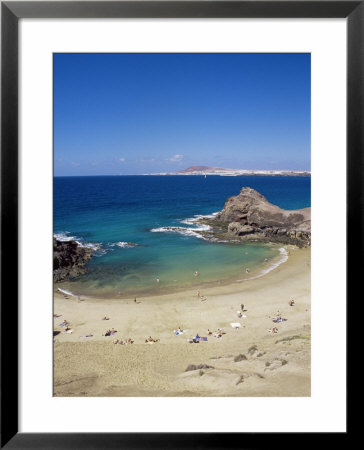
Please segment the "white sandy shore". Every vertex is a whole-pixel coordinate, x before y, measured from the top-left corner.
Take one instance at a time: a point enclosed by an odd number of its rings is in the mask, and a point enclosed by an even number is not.
[[[54,339],[54,395],[59,396],[310,396],[310,249],[291,250],[289,260],[262,277],[224,286],[207,288],[200,292],[207,299],[203,301],[197,297],[196,290],[138,299],[139,304],[130,299],[82,299],[78,301],[76,297],[65,298],[59,293],[54,296],[54,312],[62,316],[54,320],[54,331],[61,331]],[[208,337],[208,341],[190,345],[186,339],[197,334]],[[206,364],[214,367],[200,370],[185,371],[189,364]],[[221,327],[227,333],[220,338],[206,335],[208,329],[214,331]],[[288,321],[276,324],[271,321],[278,309]],[[112,340],[130,338],[135,342],[131,345],[114,345]],[[64,327],[58,326],[66,318],[73,332],[63,334]],[[246,306],[245,318],[238,318],[237,313],[242,303]],[[149,335],[161,341],[151,345],[143,343]],[[105,331],[112,328],[118,331],[115,336],[104,337]],[[183,334],[175,337],[173,330],[179,327],[188,330]],[[236,330],[230,327],[230,322],[240,322],[243,328]],[[275,326],[279,329],[277,334],[270,333],[266,330]],[[290,307],[287,303],[293,297],[296,306]],[[110,317],[108,321],[100,320],[105,316]],[[91,338],[81,338],[92,333]]]

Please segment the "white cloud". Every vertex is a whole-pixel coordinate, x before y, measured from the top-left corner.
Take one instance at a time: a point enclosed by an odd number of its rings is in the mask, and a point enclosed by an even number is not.
[[[167,158],[166,161],[174,162],[178,162],[182,161],[183,157],[183,155],[177,154],[176,154],[171,157],[172,158]]]
[[[124,162],[125,160],[124,156],[123,158],[122,156],[120,159],[119,157],[119,162]]]

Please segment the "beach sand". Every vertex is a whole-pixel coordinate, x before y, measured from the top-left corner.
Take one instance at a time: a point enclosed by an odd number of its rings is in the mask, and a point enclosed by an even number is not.
[[[201,289],[201,295],[207,299],[203,302],[197,295],[197,290],[193,290],[158,296],[138,298],[136,304],[133,298],[97,299],[71,297],[66,298],[56,291],[54,299],[54,313],[62,315],[54,320],[54,332],[61,332],[54,337],[54,396],[287,396],[310,396],[311,329],[310,304],[310,249],[291,249],[288,260],[262,277],[222,286]],[[189,344],[187,340],[197,334],[208,337],[208,341],[195,344]],[[112,341],[131,337],[135,342],[131,345],[114,345]],[[215,331],[221,327],[226,333],[220,339],[207,334],[207,330]],[[73,331],[71,335],[63,332],[64,328],[59,325],[65,318]],[[277,324],[271,321],[278,311],[288,320]],[[186,371],[187,366],[201,364],[213,367]],[[245,305],[245,318],[237,318],[241,303]],[[143,343],[148,336],[161,340],[153,344]],[[105,337],[105,331],[112,328],[118,331],[116,335]],[[240,322],[242,327],[236,331],[230,326],[230,322]],[[188,331],[177,336],[172,332],[179,327]],[[267,331],[274,327],[278,328],[276,335]],[[293,298],[296,306],[289,306],[288,301]],[[89,338],[81,338],[90,334],[94,335]],[[110,320],[101,320],[106,315]]]

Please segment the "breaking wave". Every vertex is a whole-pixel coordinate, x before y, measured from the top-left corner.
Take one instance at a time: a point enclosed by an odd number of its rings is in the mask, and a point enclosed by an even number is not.
[[[168,226],[164,227],[154,228],[149,231],[153,232],[172,233],[178,233],[187,236],[192,236],[204,239],[206,239],[206,238],[198,232],[209,231],[210,231],[211,227],[207,225],[200,225],[200,226],[192,228],[186,227]]]
[[[75,241],[79,246],[80,247],[85,248],[89,248],[98,253],[105,253],[105,251],[100,243],[87,242],[82,239],[75,236],[70,235],[70,232],[66,231],[64,232],[54,233],[54,236],[58,241],[63,242]]]

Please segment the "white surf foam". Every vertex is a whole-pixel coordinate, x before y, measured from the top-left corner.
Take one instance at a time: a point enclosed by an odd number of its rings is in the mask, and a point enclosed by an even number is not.
[[[54,236],[58,241],[63,242],[67,242],[75,239],[75,236],[71,236],[70,233],[71,232],[65,231],[67,232],[63,232],[55,233]]]
[[[240,280],[235,280],[238,282],[246,281],[262,277],[276,268],[287,261],[288,259],[288,254],[286,249],[282,247],[283,248],[279,248],[279,251],[281,255],[280,259],[272,264],[268,267],[267,268],[262,270],[259,274],[251,277]]]
[[[115,245],[121,248],[130,248],[138,246],[136,245],[138,244],[133,244],[129,242],[120,241],[120,242],[115,243]]]
[[[114,248],[113,247],[117,246],[121,248],[130,248],[137,247],[140,245],[135,243],[123,241],[119,241],[119,242],[110,243],[109,242],[108,247]]]
[[[196,215],[190,218],[185,218],[187,219],[180,220],[180,223],[186,224],[193,225],[199,222],[199,220],[204,219],[211,218],[215,217],[218,213],[219,212],[214,212],[214,213],[207,215]]]
[[[103,252],[101,243],[97,243],[87,242],[82,239],[75,236],[70,235],[70,232],[66,231],[64,232],[54,233],[54,236],[58,241],[63,242],[75,241],[79,246],[85,248],[89,248],[95,251],[96,252]]]
[[[172,233],[178,233],[187,236],[193,236],[199,238],[206,239],[206,238],[198,232],[204,231],[208,231],[211,230],[211,227],[207,225],[201,225],[193,228],[185,227],[180,227],[170,226],[164,227],[154,228],[149,231],[153,232]]]
[[[77,240],[76,239],[77,244],[81,247],[85,248],[89,248],[95,251],[102,251],[102,247],[100,243],[95,243],[85,242]]]
[[[63,294],[70,296],[76,297],[74,296],[77,296],[70,291],[64,289],[58,288],[56,289]]]

